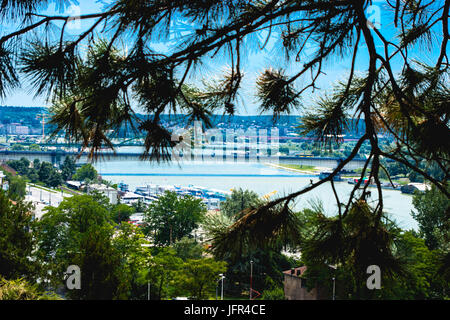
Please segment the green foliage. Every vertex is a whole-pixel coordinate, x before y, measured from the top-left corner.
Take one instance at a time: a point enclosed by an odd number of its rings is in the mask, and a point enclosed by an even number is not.
[[[41,151],[41,147],[39,145],[35,144],[31,144],[30,146],[29,144],[28,150],[31,151]]]
[[[147,206],[141,198],[139,198],[138,201],[133,203],[132,206],[135,210],[135,212],[143,212],[147,210]]]
[[[269,277],[267,277],[265,281],[266,283],[265,288],[268,288],[263,291],[261,298],[261,300],[285,300],[284,289],[284,287],[279,285],[278,283]]]
[[[34,224],[31,212],[31,206],[19,200],[13,204],[8,198],[3,191],[0,191],[0,276],[9,279],[14,279],[24,277],[31,279],[34,275],[36,265],[28,258],[32,255],[34,242],[33,237],[30,231]]]
[[[13,144],[11,147],[11,151],[23,151],[27,149],[22,145],[20,144]]]
[[[50,175],[46,180],[45,182],[47,186],[55,188],[56,187],[60,186],[63,180],[61,175],[58,171],[54,170],[52,170]]]
[[[122,275],[121,260],[121,253],[113,247],[111,240],[113,232],[109,226],[91,226],[83,233],[78,236],[78,242],[76,247],[71,247],[75,250],[70,255],[70,260],[66,261],[72,264],[78,265],[82,271],[81,286],[81,290],[72,290],[68,292],[68,296],[73,299],[92,300],[102,300],[123,299],[127,297],[128,285],[124,280]]]
[[[38,171],[39,171],[40,167],[41,164],[39,159],[34,159],[33,162],[33,168]]]
[[[8,195],[11,199],[16,200],[22,199],[25,197],[26,193],[26,181],[22,178],[18,176],[10,176],[9,179],[9,184]]]
[[[56,187],[60,185],[62,181],[61,175],[58,171],[52,164],[48,162],[44,162],[40,163],[38,159],[34,159],[32,168],[30,165],[30,161],[24,157],[19,160],[11,160],[6,163],[18,172],[17,173],[24,177],[29,179],[32,183],[42,182],[49,187]]]
[[[148,249],[142,245],[147,243],[141,229],[131,224],[125,222],[118,225],[112,241],[114,248],[120,253],[121,261],[121,280],[124,284],[126,289],[126,298],[138,299],[143,297],[143,293],[140,275],[143,270],[147,269],[148,265],[146,262],[149,255]]]
[[[183,264],[182,268],[183,272],[176,273],[175,281],[178,288],[181,292],[186,293],[190,297],[197,299],[197,300],[206,299],[211,296],[212,293],[216,287],[219,274],[224,274],[226,270],[226,262],[220,261],[216,261],[211,258],[206,258],[202,259],[189,259]]]
[[[294,245],[298,244],[300,237],[299,220],[296,214],[292,211],[288,205],[281,205],[272,206],[265,203],[256,208],[250,208],[245,210],[242,218],[233,221],[231,225],[227,227],[223,225],[217,228],[208,228],[209,238],[213,241],[212,251],[216,257],[220,258],[227,257],[234,260],[242,255],[248,255],[252,250],[259,249],[274,249],[278,250],[280,244],[287,245]]]
[[[117,204],[113,206],[111,210],[112,218],[115,222],[119,224],[123,222],[129,221],[130,217],[134,212],[135,214],[135,209],[132,207],[125,204]]]
[[[29,168],[27,175],[27,176],[30,181],[30,182],[35,183],[39,182],[39,177],[38,170],[37,170],[33,167],[34,168]]]
[[[176,255],[182,259],[184,262],[188,259],[199,259],[202,257],[204,250],[202,246],[194,239],[186,237],[183,237],[183,238],[179,240],[173,244],[173,247],[176,252]]]
[[[96,170],[92,165],[92,164],[89,163],[84,165],[81,168],[77,169],[75,173],[72,178],[77,181],[87,181],[85,180],[93,181],[97,180],[98,176],[98,172]]]
[[[30,165],[30,161],[27,159],[23,157],[19,160],[11,160],[7,161],[7,164],[12,168],[17,171],[18,174],[21,175],[26,175],[28,171],[28,169]]]
[[[226,200],[220,203],[220,208],[221,212],[227,216],[236,220],[244,215],[245,210],[255,208],[262,202],[259,198],[258,194],[252,191],[240,189],[238,190],[233,190],[231,195],[226,197]]]
[[[266,288],[265,280],[268,275],[280,287],[283,280],[282,271],[293,267],[293,262],[281,253],[281,241],[274,241],[274,243],[268,246],[266,244],[258,246],[253,243],[251,237],[252,233],[247,230],[243,231],[249,239],[245,241],[239,241],[243,238],[227,238],[229,230],[237,223],[238,214],[231,217],[221,212],[221,213],[208,215],[202,225],[207,235],[208,239],[212,239],[212,252],[216,258],[224,260],[228,263],[228,269],[226,274],[227,280],[225,286],[227,292],[239,297],[244,291],[248,291],[250,268],[250,261],[254,261],[253,280],[253,287],[260,291]],[[280,240],[279,235],[274,238]],[[256,227],[254,232],[258,232]]]
[[[176,256],[176,252],[171,248],[163,248],[155,252],[152,256],[147,259],[146,264],[148,269],[143,271],[141,282],[149,282],[151,286],[151,298],[160,300],[169,297],[175,285],[175,278],[177,277],[177,273],[182,270],[183,264],[183,260]]]
[[[440,286],[438,295],[442,295],[442,285],[439,285],[436,273],[438,269],[436,252],[435,254],[427,248],[423,239],[416,237],[411,231],[406,232],[402,232],[396,245],[397,250],[396,255],[402,258],[405,262],[407,273],[407,277],[398,277],[384,286],[382,294],[385,298],[402,299],[410,299],[419,300],[435,298],[436,290]]]
[[[450,236],[450,227],[449,223],[450,209],[450,199],[434,186],[432,186],[430,190],[427,190],[423,193],[416,193],[413,197],[413,204],[415,208],[411,213],[414,219],[418,222],[421,235],[423,235],[426,244],[431,250],[436,249],[441,249],[450,250],[448,243]]]
[[[261,297],[261,300],[285,300],[284,289],[285,288],[280,287],[264,291]]]
[[[283,114],[289,114],[300,105],[300,100],[292,84],[288,81],[289,79],[282,70],[278,70],[266,69],[259,77],[256,82],[257,87],[258,89],[257,96],[261,103],[261,112],[273,112],[275,118]]]
[[[329,96],[321,97],[315,108],[308,112],[302,119],[302,124],[299,126],[301,134],[306,135],[310,133],[323,143],[331,145],[332,140],[336,143],[342,142],[342,138],[343,132],[349,128],[349,121],[348,110],[354,106],[359,100],[363,92],[361,87],[364,83],[364,79],[354,79],[351,86],[347,89],[347,84],[341,82],[338,86],[334,88],[333,93]]]
[[[65,181],[70,180],[74,174],[75,174],[76,170],[75,160],[71,157],[67,156],[64,161],[62,165],[60,166],[62,178]]]
[[[73,290],[68,293],[71,298],[82,299],[103,299],[124,298],[129,289],[123,281],[120,273],[121,267],[121,253],[112,245],[112,238],[114,231],[109,211],[90,196],[82,195],[64,199],[58,207],[48,207],[46,212],[38,222],[35,230],[38,240],[38,246],[37,257],[46,270],[52,270],[51,276],[46,271],[43,275],[55,287],[61,285],[64,278],[64,273],[69,265],[76,264],[82,269],[82,290]]]
[[[299,245],[302,253],[302,261],[308,268],[306,277],[314,278],[319,283],[321,278],[329,286],[330,273],[328,265],[333,264],[338,266],[339,273],[336,277],[347,286],[340,298],[373,299],[376,293],[367,289],[365,283],[367,266],[376,265],[383,271],[382,276],[387,282],[397,277],[404,277],[406,273],[404,262],[401,258],[395,255],[394,245],[398,238],[398,229],[393,225],[375,214],[368,204],[363,199],[354,203],[346,215],[342,217],[326,217],[321,206],[317,206],[311,210],[305,210],[300,220],[304,221],[305,228],[302,232],[302,240]]]
[[[43,293],[38,289],[36,285],[32,285],[22,278],[14,280],[6,280],[0,277],[0,301],[3,300],[62,300],[62,298],[57,295],[53,293]]]
[[[206,207],[201,199],[196,199],[191,196],[187,196],[179,197],[175,192],[166,192],[163,196],[159,197],[158,200],[151,203],[144,215],[144,220],[146,224],[144,228],[146,235],[151,236],[155,245],[169,245],[182,238],[189,235],[192,231],[196,229],[206,213]]]
[[[61,175],[57,170],[51,163],[47,162],[42,162],[39,167],[38,176],[39,174],[39,181],[43,182],[46,185],[50,187],[56,187],[60,185],[62,181]]]

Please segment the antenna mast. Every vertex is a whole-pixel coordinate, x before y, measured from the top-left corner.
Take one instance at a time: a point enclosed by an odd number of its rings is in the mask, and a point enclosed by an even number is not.
[[[42,126],[42,142],[44,142],[45,136],[45,127],[46,119],[50,116],[43,113],[41,114],[39,114],[35,117],[38,119],[43,119],[41,120]]]

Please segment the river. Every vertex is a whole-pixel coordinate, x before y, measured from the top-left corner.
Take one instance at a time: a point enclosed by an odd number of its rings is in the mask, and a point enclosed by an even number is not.
[[[228,162],[221,163],[211,162],[186,162],[181,164],[173,163],[153,163],[142,161],[104,161],[95,164],[96,169],[105,179],[116,183],[123,182],[129,185],[130,191],[134,191],[137,186],[142,186],[149,183],[163,185],[179,185],[184,186],[193,185],[223,190],[229,190],[239,188],[252,190],[262,196],[272,192],[276,191],[272,198],[285,195],[300,190],[312,182],[318,181],[318,177],[276,168],[260,163],[252,162],[248,163],[242,162],[238,163]],[[404,229],[418,229],[417,222],[411,217],[412,203],[412,196],[404,194],[396,190],[383,190],[384,207],[390,218],[396,221],[399,226]],[[310,201],[321,201],[327,215],[333,215],[337,213],[336,201],[330,183],[326,183],[296,199],[295,206],[297,210],[310,206]],[[336,189],[341,202],[346,203],[353,186],[345,182],[335,182]],[[372,202],[377,200],[377,190],[370,188],[372,192]]]

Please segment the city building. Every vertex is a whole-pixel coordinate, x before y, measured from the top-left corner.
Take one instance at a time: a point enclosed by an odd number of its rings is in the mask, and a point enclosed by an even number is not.
[[[102,184],[90,184],[92,185],[87,185],[87,194],[91,194],[95,192],[99,192],[99,193],[104,195],[105,196],[109,199],[110,203],[114,205],[118,203],[118,191],[115,189]]]
[[[28,126],[19,125],[15,127],[15,131],[17,135],[29,135],[30,131]]]

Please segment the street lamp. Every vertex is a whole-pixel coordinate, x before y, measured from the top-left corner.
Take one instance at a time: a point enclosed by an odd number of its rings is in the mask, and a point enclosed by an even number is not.
[[[251,260],[250,262],[251,266],[250,281],[250,288],[249,297],[251,301],[252,299],[252,281],[253,265],[253,261]]]
[[[335,300],[335,283],[336,279],[334,275],[332,279],[333,283],[333,291],[332,300]],[[334,273],[336,273],[337,267],[337,265],[329,265],[329,267],[335,270]]]
[[[219,277],[218,282],[221,281],[221,300],[223,300],[223,281],[225,278],[225,277],[222,273],[220,274],[219,275],[220,279]],[[217,287],[216,289],[216,300],[217,298]]]
[[[148,300],[150,300],[150,296],[151,288],[150,280],[148,280],[147,296]],[[144,247],[149,247],[152,245],[145,243],[143,243],[139,246]]]

